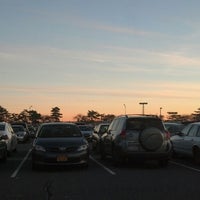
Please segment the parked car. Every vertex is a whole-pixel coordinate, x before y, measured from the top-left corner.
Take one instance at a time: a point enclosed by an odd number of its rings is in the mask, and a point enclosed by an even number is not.
[[[184,128],[184,124],[180,123],[170,122],[164,122],[165,129],[166,128],[169,132],[171,137],[177,134]]]
[[[179,134],[171,137],[172,147],[173,145],[173,151],[174,155],[187,156],[192,157],[196,163],[200,164],[200,122],[194,122],[196,123],[191,123],[185,126]]]
[[[30,131],[27,123],[25,122],[13,122],[11,123],[12,127],[14,125],[22,125],[25,129],[28,135],[29,138],[30,136]]]
[[[25,126],[19,125],[12,125],[13,130],[17,136],[18,141],[20,142],[24,142],[28,140],[28,136],[29,137],[27,132],[25,128],[23,127]]]
[[[115,118],[111,123],[106,133],[102,135],[100,142],[100,150],[101,158],[104,159],[107,155],[111,156],[114,163],[117,163],[125,161],[128,159],[133,160],[137,159],[144,160],[157,160],[161,166],[167,166],[171,153],[172,147],[171,149],[170,137],[169,133],[166,131],[162,122],[161,119],[156,116],[142,115],[123,115]]]
[[[17,140],[17,136],[14,132],[10,124],[6,122],[0,122],[0,137],[3,142],[4,140],[7,146],[7,152],[10,153],[13,151],[15,151],[17,148],[17,144],[18,144]]]
[[[7,146],[5,140],[4,142],[0,136],[0,160],[2,161],[6,161],[7,159]]]
[[[36,135],[36,137],[33,143],[32,158],[32,168],[35,169],[42,165],[56,165],[60,166],[67,165],[77,165],[88,166],[89,156],[89,146],[87,140],[85,139],[77,125],[70,123],[66,123],[57,122],[53,123],[45,123],[40,126]]]
[[[92,149],[95,150],[97,151],[95,152],[99,152],[100,139],[102,135],[106,132],[108,128],[110,123],[101,123],[97,125],[94,127],[94,130],[92,136]]]
[[[93,129],[92,126],[88,125],[78,125],[79,128],[84,137],[86,138],[88,142],[90,142],[92,138]]]

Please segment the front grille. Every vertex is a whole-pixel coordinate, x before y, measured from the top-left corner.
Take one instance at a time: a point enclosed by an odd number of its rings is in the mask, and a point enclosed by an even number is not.
[[[45,149],[49,152],[58,153],[63,153],[68,152],[66,153],[75,152],[77,149],[77,147],[50,147]]]

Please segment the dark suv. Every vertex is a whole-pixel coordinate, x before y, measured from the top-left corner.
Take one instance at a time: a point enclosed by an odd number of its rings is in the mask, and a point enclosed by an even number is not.
[[[150,159],[153,160],[157,160],[161,166],[167,166],[169,159],[171,155],[172,147],[170,141],[170,134],[166,131],[164,127],[161,119],[156,116],[148,115],[122,115],[124,116],[119,116],[114,119],[111,123],[106,133],[101,137],[100,146],[100,150],[101,158],[104,159],[107,155],[111,156],[114,162],[116,163],[130,159],[135,159],[146,160]]]

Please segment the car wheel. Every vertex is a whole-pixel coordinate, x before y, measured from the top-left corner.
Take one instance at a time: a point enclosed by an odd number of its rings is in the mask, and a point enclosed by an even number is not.
[[[199,148],[195,148],[193,151],[193,155],[194,161],[196,164],[200,164],[200,149]]]
[[[143,148],[148,151],[155,151],[161,147],[163,143],[163,136],[160,130],[156,128],[152,127],[153,128],[149,128],[145,129],[140,133],[139,140]]]

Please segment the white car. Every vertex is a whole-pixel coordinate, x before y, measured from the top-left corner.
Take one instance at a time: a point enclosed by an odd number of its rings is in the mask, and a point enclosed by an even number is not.
[[[194,122],[196,123],[191,123],[186,126],[185,127],[185,128],[181,130],[181,132],[176,135],[175,135],[170,138],[172,143],[174,156],[175,155],[192,157],[196,163],[200,164],[200,122]]]
[[[14,132],[10,124],[6,122],[0,122],[0,136],[1,140],[6,142],[7,148],[8,153],[12,153],[11,152],[16,150],[17,148],[17,136]]]
[[[28,140],[28,134],[24,127],[25,126],[19,125],[11,125],[14,131],[17,136],[18,141],[20,142],[24,142]]]

